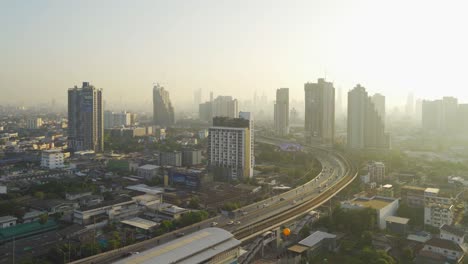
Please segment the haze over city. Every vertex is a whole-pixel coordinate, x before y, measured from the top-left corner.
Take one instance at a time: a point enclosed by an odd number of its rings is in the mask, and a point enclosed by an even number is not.
[[[66,98],[61,91],[83,81],[88,81],[105,90],[107,102],[121,102],[123,97],[128,104],[138,104],[150,97],[153,83],[162,83],[173,95],[174,104],[181,105],[191,101],[192,91],[202,88],[204,101],[212,90],[216,95],[229,94],[240,99],[252,99],[253,92],[271,94],[279,87],[290,87],[291,99],[300,99],[303,93],[303,83],[325,77],[346,92],[359,82],[372,92],[386,94],[389,106],[401,105],[409,91],[414,92],[415,97],[432,99],[448,95],[459,97],[460,101],[466,101],[468,94],[461,87],[466,83],[464,70],[468,55],[466,48],[468,41],[463,33],[468,19],[464,13],[467,4],[463,1],[448,1],[443,3],[428,1],[154,1],[1,1],[0,6],[1,35],[0,40],[0,87],[2,94],[0,102],[26,104],[50,101],[51,96],[60,101]]]
[[[468,135],[468,93],[466,88],[468,4],[462,1],[305,0],[301,1],[257,0],[170,0],[132,0],[72,1],[0,1],[0,264],[203,264],[299,264],[310,263],[353,264],[468,264]]]

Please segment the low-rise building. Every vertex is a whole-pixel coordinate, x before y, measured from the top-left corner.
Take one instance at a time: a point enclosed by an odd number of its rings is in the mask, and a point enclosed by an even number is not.
[[[301,263],[300,261],[303,256],[307,256],[310,257],[318,254],[324,251],[335,251],[337,247],[337,235],[320,231],[316,231],[310,235],[302,240],[297,244],[290,247],[288,249],[289,254],[288,263]]]
[[[41,160],[41,167],[44,167],[50,169],[56,169],[63,168],[64,166],[64,154],[60,151],[62,150],[55,149],[53,150],[46,150],[42,151]]]
[[[465,232],[462,230],[450,225],[445,224],[440,227],[440,238],[443,239],[447,240],[452,241],[458,244],[463,245],[464,242]]]
[[[142,208],[138,206],[137,202],[130,198],[123,198],[113,201],[105,202],[101,204],[93,206],[80,208],[73,211],[73,222],[79,224],[85,225],[97,222],[113,220],[119,220],[130,217],[134,217],[140,213]]]
[[[447,240],[439,238],[432,238],[425,243],[423,248],[421,249],[416,258],[415,263],[421,264],[434,263],[460,263],[464,256],[464,251],[462,247],[458,244],[452,241]]]
[[[440,190],[436,188],[426,188],[424,192],[425,201],[424,210],[424,218],[425,224],[433,226],[439,228],[444,224],[451,225],[453,221],[455,209],[452,199],[448,197],[444,197],[439,194]]]
[[[410,219],[406,218],[399,217],[393,216],[389,216],[385,218],[387,230],[393,233],[402,235],[406,235],[408,228],[408,223]]]
[[[202,151],[200,150],[183,150],[182,155],[182,165],[185,166],[192,166],[201,164],[202,160]]]
[[[142,177],[146,179],[151,179],[157,176],[159,172],[159,166],[148,164],[141,166],[138,169],[138,176]]]
[[[201,172],[203,171],[188,169],[176,168],[172,168],[171,170],[170,168],[168,175],[169,179],[169,183],[172,185],[178,185],[190,188],[196,189],[200,187],[201,187],[202,178],[206,173]]]
[[[6,228],[11,227],[16,225],[17,218],[12,216],[1,216],[0,219],[0,228]]]
[[[173,152],[161,152],[159,157],[161,166],[173,166],[178,167],[182,166],[182,153],[179,151],[175,151]]]
[[[385,219],[389,216],[394,216],[399,206],[399,200],[395,198],[376,196],[372,197],[358,197],[347,201],[341,202],[341,207],[345,209],[356,209],[371,208],[376,210],[377,218],[376,217],[378,227],[381,229],[386,229],[386,221]]]

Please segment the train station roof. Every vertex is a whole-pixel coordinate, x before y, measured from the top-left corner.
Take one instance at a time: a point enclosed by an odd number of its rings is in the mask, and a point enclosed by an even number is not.
[[[177,263],[181,264],[200,263],[205,261],[223,252],[240,246],[241,242],[233,237],[231,233],[223,229],[217,228],[206,228],[201,230],[145,251],[127,258],[126,258],[114,263],[121,264],[129,263],[136,264],[148,264],[153,263],[164,264]]]

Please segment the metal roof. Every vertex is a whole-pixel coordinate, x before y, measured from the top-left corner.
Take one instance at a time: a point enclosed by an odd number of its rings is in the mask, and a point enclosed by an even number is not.
[[[121,223],[122,223],[136,227],[141,229],[148,230],[158,225],[158,223],[148,220],[137,217],[135,217],[133,218],[121,221]]]
[[[406,218],[399,217],[393,216],[387,216],[385,219],[385,221],[394,223],[403,224],[408,224],[408,223],[410,219]]]
[[[199,263],[209,259],[214,256],[234,247],[240,246],[241,242],[233,237],[233,235],[224,229],[216,228],[206,228],[201,230],[180,238],[176,239],[164,244],[145,251],[141,253],[119,261],[114,263],[121,264],[127,263],[130,264],[149,264],[156,263],[160,264],[181,263]]]
[[[312,234],[299,242],[300,245],[303,245],[309,247],[313,247],[319,243],[323,240],[328,238],[332,239],[336,238],[336,235],[320,231],[317,231]]]

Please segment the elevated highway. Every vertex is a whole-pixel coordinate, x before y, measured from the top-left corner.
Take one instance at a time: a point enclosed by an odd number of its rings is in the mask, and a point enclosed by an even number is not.
[[[190,233],[210,226],[212,222],[218,223],[218,227],[223,228],[233,233],[236,238],[244,242],[249,241],[265,232],[280,226],[293,220],[322,205],[351,183],[357,176],[357,169],[344,155],[336,151],[323,147],[319,147],[305,146],[305,150],[315,154],[316,157],[322,165],[322,171],[310,181],[291,190],[265,200],[248,205],[236,211],[233,218],[226,217],[221,215],[158,237],[152,238],[138,243],[73,262],[74,263],[110,263],[121,258],[131,252],[140,252],[162,244],[176,237],[176,233]],[[287,143],[287,141],[281,139],[262,137],[258,136],[255,141],[259,142],[277,145],[281,143]]]

